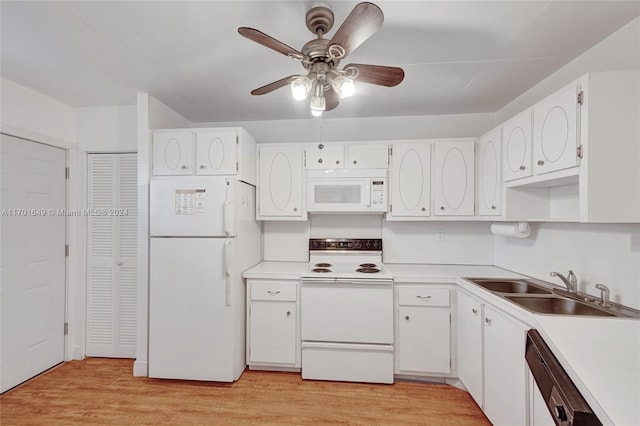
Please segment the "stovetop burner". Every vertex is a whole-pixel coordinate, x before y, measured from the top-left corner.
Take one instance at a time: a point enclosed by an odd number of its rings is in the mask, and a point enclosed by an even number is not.
[[[377,268],[377,265],[373,263],[363,263],[359,265],[362,268]]]
[[[380,272],[380,269],[372,267],[362,267],[364,268],[360,268],[356,269],[356,272],[363,273],[376,273]]]
[[[312,272],[323,273],[327,273],[331,272],[331,270],[326,268],[316,268],[312,269]]]
[[[332,264],[328,263],[316,263],[314,266],[318,268],[327,268],[332,266]]]

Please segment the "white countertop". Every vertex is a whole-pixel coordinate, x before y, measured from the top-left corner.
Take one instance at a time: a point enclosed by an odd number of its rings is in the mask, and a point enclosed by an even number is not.
[[[258,279],[300,279],[301,274],[307,271],[309,266],[309,262],[282,262],[266,261],[258,264],[243,273],[243,278]]]
[[[384,263],[392,273],[396,283],[448,283],[457,285],[495,305],[514,317],[538,330],[603,424],[608,424],[636,426],[640,424],[640,319],[581,317],[534,314],[486,290],[457,278],[464,277],[480,277],[513,278],[525,276],[493,266],[477,265],[396,264]],[[273,279],[300,279],[300,274],[307,270],[308,262],[262,262],[244,273],[244,278]]]

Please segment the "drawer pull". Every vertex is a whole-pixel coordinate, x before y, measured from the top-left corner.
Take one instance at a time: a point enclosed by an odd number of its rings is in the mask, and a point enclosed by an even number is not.
[[[491,324],[491,319],[489,318],[485,318],[485,323],[489,325]]]
[[[276,295],[280,294],[280,291],[269,291],[268,289],[267,293],[272,296],[276,296]]]
[[[473,314],[476,315],[477,315],[478,312],[477,309],[473,308],[472,311]]]
[[[430,299],[431,299],[432,296],[431,295],[427,296],[416,295],[416,299],[417,298],[424,301]]]
[[[289,311],[288,312],[287,310],[286,315],[288,318],[291,314],[291,312]]]
[[[406,321],[410,320],[410,317],[409,316],[405,316],[405,320],[408,320]]]

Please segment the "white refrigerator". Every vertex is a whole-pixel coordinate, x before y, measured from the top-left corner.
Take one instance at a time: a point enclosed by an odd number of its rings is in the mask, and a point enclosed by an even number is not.
[[[149,377],[230,382],[239,378],[246,366],[245,351],[245,288],[241,273],[261,261],[261,227],[255,219],[255,187],[243,182],[223,177],[156,177],[150,182],[150,266],[149,313]]]

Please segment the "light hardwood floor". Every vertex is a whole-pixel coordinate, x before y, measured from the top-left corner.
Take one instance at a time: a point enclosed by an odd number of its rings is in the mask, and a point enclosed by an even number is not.
[[[377,424],[400,425],[491,425],[485,416],[467,393],[451,386],[399,381],[392,385],[379,385],[301,380],[300,374],[292,373],[245,371],[238,382],[231,384],[153,379],[132,377],[133,360],[90,358],[81,361],[73,361],[60,366],[0,396],[0,424],[4,426],[12,425],[107,424],[172,424],[176,425],[195,424],[350,424],[373,425]]]

